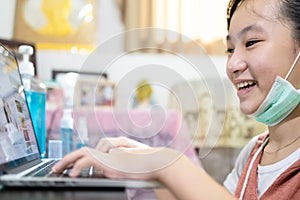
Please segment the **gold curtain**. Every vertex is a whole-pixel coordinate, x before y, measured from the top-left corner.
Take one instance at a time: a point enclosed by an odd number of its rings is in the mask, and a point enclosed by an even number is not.
[[[186,21],[183,22],[184,16],[190,13],[184,13],[182,9],[186,4],[190,4],[194,6],[199,6],[199,12],[209,9],[209,4],[206,5],[204,0],[201,4],[187,2],[180,0],[115,0],[119,6],[122,13],[122,17],[126,31],[134,29],[152,28],[156,28],[160,29],[159,33],[152,29],[148,31],[136,31],[136,34],[127,34],[125,40],[125,46],[126,50],[136,47],[149,45],[157,47],[156,51],[160,52],[164,48],[165,48],[179,52],[184,51],[184,52],[193,54],[195,51],[193,41],[184,41],[179,33],[183,33],[187,31],[183,29],[183,23],[190,23],[192,19],[198,21],[196,17],[204,17],[201,15],[193,16]],[[200,34],[199,38],[195,39],[195,42],[201,45],[208,54],[224,54],[226,49],[223,39],[223,37],[209,43],[203,43]],[[206,18],[205,21],[210,22],[210,18]],[[189,10],[185,10],[185,12],[192,12]],[[198,26],[202,26],[200,22]]]
[[[143,49],[147,52],[150,51],[160,52],[165,46],[169,49],[176,50],[180,50],[181,46],[181,37],[176,33],[181,33],[181,22],[180,9],[181,0],[120,0],[116,0],[122,12],[122,16],[125,28],[126,31],[136,29],[141,29],[141,31],[136,31],[131,34],[126,34],[125,42],[125,46],[126,50],[131,49],[136,47],[149,46],[153,46],[158,48],[150,50]],[[171,19],[177,23],[177,29],[171,31],[173,36],[178,36],[176,39],[172,38],[172,41],[169,40],[170,35],[170,31],[167,31],[168,23],[168,8],[171,3],[176,3],[178,10],[174,10],[177,14],[177,18]],[[158,28],[156,29],[142,30],[145,28]]]

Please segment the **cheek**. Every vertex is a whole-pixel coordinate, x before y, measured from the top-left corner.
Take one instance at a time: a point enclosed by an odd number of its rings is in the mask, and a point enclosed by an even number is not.
[[[228,78],[228,80],[229,78],[232,83],[233,78],[232,77],[232,73],[231,75],[229,68],[228,70],[228,66],[226,66],[226,74]]]
[[[260,95],[259,94],[260,98],[259,98],[262,102],[265,99],[269,92],[271,88],[274,83],[275,77],[274,75],[274,78],[271,78],[267,80],[263,80],[259,82],[258,89],[258,91]]]

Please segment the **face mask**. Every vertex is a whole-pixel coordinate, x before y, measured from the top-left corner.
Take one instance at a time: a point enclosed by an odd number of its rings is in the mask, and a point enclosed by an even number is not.
[[[296,107],[300,101],[300,90],[296,90],[291,83],[287,81],[287,79],[295,66],[300,56],[300,51],[295,60],[288,73],[284,79],[278,76],[277,76],[273,85],[267,96],[256,112],[251,115],[259,122],[261,122],[269,126],[273,126],[279,123],[289,115]]]

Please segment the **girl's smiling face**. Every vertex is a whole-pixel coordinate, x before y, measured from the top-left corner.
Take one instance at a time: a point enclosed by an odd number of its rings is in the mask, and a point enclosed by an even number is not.
[[[227,66],[227,75],[237,89],[237,94],[239,98],[241,111],[245,114],[251,114],[255,112],[261,104],[267,95],[277,75],[285,78],[287,73],[296,57],[299,50],[296,50],[296,44],[292,37],[291,29],[291,25],[284,21],[277,19],[279,5],[277,0],[245,0],[236,10],[232,17],[227,38],[228,57]],[[295,74],[300,73],[298,64],[288,80],[297,88],[299,86],[296,80]]]

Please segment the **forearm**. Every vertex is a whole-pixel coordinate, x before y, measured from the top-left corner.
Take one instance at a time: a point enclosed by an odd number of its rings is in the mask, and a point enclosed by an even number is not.
[[[167,188],[163,188],[161,189],[155,189],[154,191],[157,199],[160,200],[167,200],[165,199],[172,200],[177,200],[177,199],[172,192],[170,192]]]
[[[178,199],[187,200],[201,199],[220,200],[218,199],[228,200],[235,199],[224,187],[220,185],[211,178],[206,172],[195,165],[189,160],[185,156],[181,156],[178,160],[168,167],[160,171],[157,175],[158,180],[162,182]]]

